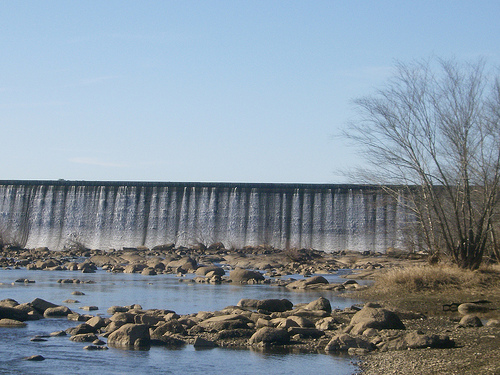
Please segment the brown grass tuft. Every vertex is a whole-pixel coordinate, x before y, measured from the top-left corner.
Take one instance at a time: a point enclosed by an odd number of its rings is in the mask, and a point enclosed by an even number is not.
[[[481,289],[500,286],[500,269],[497,267],[488,267],[473,271],[461,269],[455,266],[439,264],[440,265],[433,265],[413,266],[401,268],[394,268],[380,274],[375,280],[374,289],[383,293],[395,293],[399,294],[404,293],[429,292],[444,292],[454,290]]]

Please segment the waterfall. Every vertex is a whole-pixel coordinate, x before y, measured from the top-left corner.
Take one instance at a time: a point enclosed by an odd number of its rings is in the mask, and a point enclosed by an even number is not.
[[[375,187],[359,185],[256,184],[202,183],[105,182],[50,181],[0,181],[0,235],[29,248],[45,246],[55,250],[64,248],[71,241],[78,241],[88,247],[103,249],[144,246],[150,247],[170,243],[180,246],[188,246],[200,242],[207,245],[220,241],[227,247],[239,248],[264,244],[279,248],[313,248],[330,252],[347,249],[360,251],[371,250],[384,252],[391,247],[403,247],[408,233],[405,226],[413,219],[407,212],[402,201],[395,201]]]

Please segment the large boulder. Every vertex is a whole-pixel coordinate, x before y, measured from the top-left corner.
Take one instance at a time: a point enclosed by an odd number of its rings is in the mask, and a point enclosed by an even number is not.
[[[135,323],[135,315],[131,313],[127,312],[116,312],[109,318],[111,322],[124,323]]]
[[[293,308],[293,303],[287,299],[266,299],[258,301],[256,308],[259,310],[263,310],[269,312],[282,312],[290,310],[294,309]]]
[[[450,348],[455,346],[455,342],[448,337],[450,336],[431,334],[432,335],[425,334],[415,331],[413,331],[393,338],[382,344],[379,344],[379,349],[383,351],[396,350],[421,349],[426,348]]]
[[[176,260],[170,261],[167,265],[167,267],[169,267],[183,273],[197,269],[197,264],[196,260],[190,257],[184,257],[178,260]]]
[[[259,272],[245,269],[238,267],[236,268],[230,272],[229,279],[234,282],[241,283],[245,283],[251,281],[262,281],[265,279],[263,275]]]
[[[43,314],[47,308],[56,307],[60,306],[50,302],[49,302],[39,298],[35,298],[30,304],[35,310],[41,314]]]
[[[468,315],[463,316],[458,324],[459,327],[482,327],[483,325],[481,319],[477,316],[472,314],[468,314]]]
[[[380,307],[380,305],[371,303],[367,303],[362,309],[355,314],[351,319],[350,325],[353,326],[353,331],[358,334],[362,333],[364,329],[370,328],[379,329],[405,329],[405,326],[396,313],[392,311]]]
[[[305,289],[309,288],[314,285],[321,284],[329,284],[328,280],[326,279],[322,276],[311,276],[313,277],[306,278],[289,283],[289,284],[285,286],[290,289]]]
[[[13,307],[0,306],[0,319],[10,319],[19,321],[23,321],[30,320],[30,318],[27,312],[21,310]]]
[[[66,330],[65,332],[71,336],[84,334],[91,333],[95,333],[99,330],[97,328],[88,324],[84,323],[81,324],[75,327],[71,327],[67,329]]]
[[[253,334],[249,340],[249,344],[253,344],[266,346],[273,345],[287,345],[290,341],[290,333],[286,330],[270,327],[263,327]]]
[[[44,310],[43,316],[47,318],[50,317],[65,317],[72,313],[72,312],[68,307],[64,306],[58,306],[54,307],[50,307]]]
[[[149,345],[150,341],[149,327],[147,325],[139,324],[133,324],[129,323],[123,325],[115,331],[109,334],[107,343],[110,346],[118,348],[124,348],[128,349],[135,348],[140,348]]]
[[[311,302],[305,306],[306,309],[311,310],[322,310],[327,312],[330,313],[332,312],[332,308],[329,300],[323,297],[320,297],[316,300]]]
[[[213,275],[223,276],[225,275],[225,271],[222,267],[214,266],[202,266],[197,268],[195,274],[201,276],[206,276],[209,272],[213,272],[215,274]]]
[[[169,321],[164,323],[157,326],[151,334],[152,338],[159,338],[164,335],[168,333],[172,334],[179,334],[183,335],[186,334],[186,330],[184,326],[176,319],[173,319]]]
[[[340,333],[332,338],[325,348],[325,352],[346,352],[350,349],[362,349],[367,351],[371,351],[377,348],[375,345],[364,339],[359,337],[354,337],[348,334],[344,333]]]
[[[105,319],[99,316],[95,316],[91,318],[85,323],[89,326],[92,327],[97,330],[106,326],[107,324]]]
[[[19,305],[19,304],[16,300],[8,298],[0,301],[0,307],[15,307]]]
[[[258,306],[259,300],[257,299],[241,299],[237,304],[238,307],[248,308],[253,309],[257,309],[257,304]]]
[[[242,328],[246,329],[249,328],[248,323],[253,323],[250,319],[242,315],[238,314],[232,314],[228,315],[223,315],[212,317],[202,321],[198,325],[203,328],[209,331],[220,331],[230,329],[235,329]]]

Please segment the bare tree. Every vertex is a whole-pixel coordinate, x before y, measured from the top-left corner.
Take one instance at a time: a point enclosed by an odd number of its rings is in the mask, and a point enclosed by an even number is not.
[[[455,61],[429,60],[396,65],[395,75],[388,81],[387,85],[373,95],[356,99],[354,103],[359,112],[359,120],[348,125],[345,136],[361,147],[368,165],[357,172],[368,182],[378,184],[394,196],[403,194],[408,208],[414,212],[425,244],[429,251],[448,254],[462,268],[476,269],[481,263],[487,247],[493,245],[498,253],[498,245],[495,240],[494,231],[500,179],[500,82],[498,77],[487,74],[485,62],[459,63]]]

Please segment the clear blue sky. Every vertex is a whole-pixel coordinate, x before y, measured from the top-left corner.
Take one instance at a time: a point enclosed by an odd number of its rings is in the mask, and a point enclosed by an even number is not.
[[[484,56],[490,64],[500,65],[500,1],[310,1],[238,0],[224,1],[109,1],[14,1],[0,0],[0,104],[1,148],[0,179],[43,179],[260,182],[335,183],[345,182],[337,171],[359,162],[356,151],[346,147],[341,139],[333,137],[354,115],[351,100],[370,93],[389,77],[395,60],[408,61],[433,55],[471,61]]]

